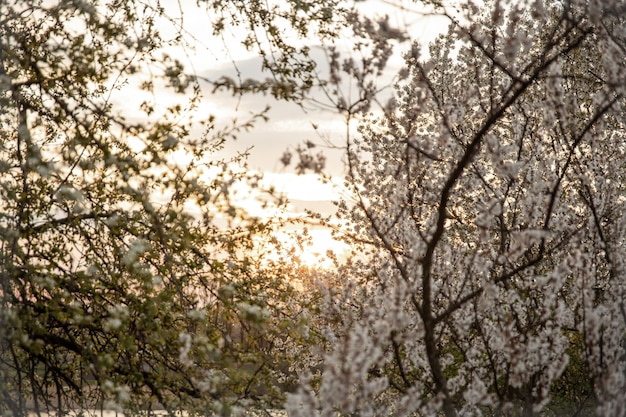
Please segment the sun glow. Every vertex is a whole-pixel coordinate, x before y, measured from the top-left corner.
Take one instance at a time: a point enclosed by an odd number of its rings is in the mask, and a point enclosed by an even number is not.
[[[298,256],[301,263],[306,266],[312,268],[331,269],[335,266],[335,262],[340,262],[346,257],[348,250],[348,246],[343,242],[336,240],[332,235],[330,229],[317,229],[308,231],[310,238],[310,244],[303,246]]]
[[[302,266],[314,269],[320,269],[329,270],[336,267],[336,262],[341,263],[348,255],[348,245],[335,239],[332,235],[331,230],[327,228],[316,228],[311,230],[302,228],[287,230],[281,230],[277,231],[273,234],[275,249],[265,253],[266,259],[272,262],[292,262],[294,266]]]
[[[262,184],[266,187],[272,187],[280,194],[284,195],[289,201],[287,212],[283,213],[284,217],[296,221],[273,233],[273,237],[277,243],[277,255],[288,253],[287,257],[283,256],[282,260],[314,269],[332,269],[345,260],[349,252],[349,245],[334,238],[331,227],[317,225],[307,226],[298,222],[310,218],[306,208],[325,216],[334,214],[336,207],[330,202],[340,200],[345,194],[341,178],[335,176],[329,181],[324,182],[315,174],[299,175],[292,173],[271,173],[265,173]]]

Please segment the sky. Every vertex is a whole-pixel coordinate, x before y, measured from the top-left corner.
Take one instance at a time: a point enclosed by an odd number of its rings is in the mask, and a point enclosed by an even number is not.
[[[257,126],[250,134],[244,135],[238,141],[227,144],[226,154],[232,154],[250,149],[249,163],[251,168],[274,172],[284,172],[279,161],[282,150],[307,140],[323,144],[311,124],[317,125],[319,132],[341,145],[345,136],[345,124],[342,116],[306,103],[306,110],[290,102],[278,102],[267,96],[257,95],[249,95],[235,100],[227,94],[218,94],[209,98],[225,104],[222,108],[231,110],[230,115],[244,117],[252,111],[259,111],[267,105],[271,106],[269,122]],[[427,42],[447,27],[447,20],[441,18],[416,16],[412,18],[406,18],[407,14],[383,0],[366,0],[360,7],[372,14],[380,15],[389,14],[392,22],[396,21],[400,24],[410,25],[415,37]],[[261,62],[259,58],[237,48],[236,39],[229,43],[231,61],[205,62],[199,74],[213,80],[223,75],[234,77],[237,70],[241,72],[241,78],[266,78],[268,74],[259,72]],[[343,175],[344,169],[341,153],[326,151],[328,163],[326,168],[331,175]],[[401,52],[408,47],[408,43],[397,48],[397,53],[391,61],[389,67],[389,77],[381,84],[390,84],[392,77],[402,65]],[[324,52],[316,45],[311,45],[313,56],[318,58],[319,68],[325,68]],[[392,86],[388,87],[387,94],[392,95]],[[321,92],[317,98],[323,100]],[[199,54],[194,57],[203,60]],[[231,113],[235,108],[237,113]]]
[[[342,116],[308,104],[305,109],[291,102],[279,102],[266,95],[247,95],[235,97],[225,92],[211,93],[209,84],[205,84],[205,94],[197,111],[199,116],[213,114],[218,121],[244,120],[270,105],[269,121],[258,123],[255,128],[240,135],[236,141],[228,141],[222,151],[215,155],[216,158],[227,158],[246,151],[249,170],[264,172],[264,183],[283,193],[289,201],[290,215],[297,215],[307,209],[326,215],[334,212],[332,201],[341,198],[341,185],[345,171],[342,151],[323,149],[327,160],[325,171],[331,175],[336,186],[321,183],[314,174],[296,175],[291,167],[284,167],[279,160],[283,152],[308,140],[323,146],[321,135],[340,145],[345,141],[346,127]],[[261,61],[255,53],[245,50],[240,42],[245,33],[233,29],[230,38],[227,33],[222,40],[211,37],[206,11],[197,8],[195,1],[177,0],[166,0],[164,4],[170,16],[181,16],[189,38],[194,38],[195,48],[182,51],[168,51],[171,55],[178,57],[188,69],[203,79],[216,79],[225,75],[235,78],[239,70],[242,79],[251,78],[263,79],[269,75],[260,71]],[[414,37],[425,44],[447,28],[447,19],[413,13],[390,5],[386,0],[367,0],[358,4],[367,13],[375,15],[389,15],[391,25],[408,27]],[[324,253],[324,248],[330,248],[340,252],[346,249],[330,237],[330,230],[315,228],[311,235],[313,243],[310,253]],[[402,64],[400,52],[408,47],[408,43],[400,47],[390,62],[389,75],[383,83],[389,83]],[[319,45],[311,43],[312,54],[319,57],[319,68],[325,68],[324,55]],[[319,258],[309,256],[303,261],[318,264]],[[163,26],[163,37],[172,36],[167,27]],[[405,2],[412,10],[418,7],[412,2]],[[124,104],[130,108],[132,101],[125,98]],[[254,211],[254,203],[244,202]],[[393,93],[390,87],[386,92],[389,96]],[[356,132],[356,126],[352,125],[352,133]],[[171,94],[166,91],[158,94]]]
[[[259,111],[267,105],[271,106],[268,123],[260,123],[251,132],[242,135],[238,140],[227,143],[223,155],[234,155],[238,152],[249,151],[248,161],[250,168],[277,174],[272,176],[277,182],[286,182],[290,184],[300,181],[308,183],[310,179],[300,179],[291,174],[292,170],[284,168],[279,161],[283,151],[307,140],[323,146],[323,142],[311,125],[318,125],[318,131],[338,144],[342,144],[345,137],[345,124],[342,116],[307,104],[306,110],[290,102],[279,102],[265,95],[251,95],[235,98],[226,93],[207,96],[207,100],[216,104],[223,117],[229,118],[236,117],[243,119],[252,112]],[[238,69],[241,73],[241,78],[266,78],[268,74],[259,72],[261,62],[259,58],[239,47],[236,39],[228,40],[227,50],[222,47],[216,48],[229,56],[225,59],[214,52],[214,58],[204,54],[200,48],[193,57],[194,65],[200,76],[212,79],[225,75],[235,77]],[[389,5],[385,0],[366,0],[360,7],[372,14],[380,15],[389,14],[392,22],[409,26],[414,36],[423,42],[427,42],[447,28],[447,20],[443,18],[407,14],[406,12]],[[325,153],[328,159],[326,170],[332,175],[342,177],[344,172],[343,156],[341,152],[336,152],[326,149]],[[389,83],[392,77],[402,64],[401,52],[408,47],[408,43],[397,48],[398,53],[390,62],[390,76],[383,83]],[[328,189],[322,186],[307,194],[307,199],[313,201],[329,197],[320,191]],[[312,45],[313,56],[318,56],[319,68],[325,67],[323,51],[318,47]],[[207,22],[199,18],[198,31],[207,31],[203,25]],[[286,191],[298,190],[303,187],[286,186]],[[391,85],[386,93],[392,95]],[[186,21],[192,28],[193,22]],[[414,2],[406,2],[414,7]]]

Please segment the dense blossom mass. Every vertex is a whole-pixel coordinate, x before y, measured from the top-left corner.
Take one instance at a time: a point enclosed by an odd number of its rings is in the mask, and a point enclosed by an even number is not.
[[[197,2],[42,0],[0,0],[0,416],[16,416],[109,408],[133,416],[160,409],[171,415],[239,415],[285,411],[291,416],[626,416],[626,102],[626,3],[620,0],[463,1],[447,6],[438,1],[384,2],[405,14],[428,12],[445,18],[449,28],[427,46],[389,17],[368,15],[363,4],[329,0],[270,2],[226,1]],[[351,248],[348,256],[327,255],[335,267],[316,270],[298,261],[298,246],[306,250],[307,232],[287,244],[276,236],[285,236],[284,198],[265,188],[260,175],[247,169],[244,154],[230,160],[215,156],[228,143],[269,117],[265,110],[245,120],[223,120],[200,112],[206,100],[222,100],[227,92],[240,99],[250,93],[271,103],[281,99],[301,108],[331,109],[346,122],[345,138],[322,136],[328,148],[343,150],[346,172],[343,199],[332,217],[311,214],[305,222],[333,228],[335,236]],[[187,70],[206,45],[184,27],[189,10],[204,17],[216,40],[243,33],[242,46],[258,55],[265,79],[203,78]],[[327,180],[325,153],[309,139],[275,158],[300,174],[311,171]],[[274,216],[264,220],[245,210],[237,201],[241,184],[260,195],[259,204]],[[388,103],[389,62],[404,47],[404,57]],[[311,45],[324,52],[322,61],[313,57]]]
[[[289,415],[447,415],[626,415],[625,335],[625,168],[624,95],[626,91],[626,6],[622,1],[493,2],[479,8],[468,4],[449,14],[450,29],[430,45],[427,58],[420,56],[417,44],[406,57],[407,78],[397,84],[395,101],[385,108],[383,116],[366,118],[355,137],[347,143],[348,178],[355,200],[340,205],[339,215],[350,225],[344,237],[368,256],[341,269],[346,281],[342,290],[329,294],[327,312],[340,321],[326,327],[328,343],[320,373],[311,373],[288,401]]]

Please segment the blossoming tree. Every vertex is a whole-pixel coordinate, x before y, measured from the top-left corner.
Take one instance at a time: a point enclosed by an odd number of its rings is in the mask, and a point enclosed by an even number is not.
[[[211,52],[186,31],[185,18],[191,10],[202,16],[215,37],[238,25],[251,29],[243,43],[258,54],[273,76],[262,82],[216,79],[211,87],[237,92],[262,91],[283,99],[297,99],[312,86],[305,75],[313,63],[296,39],[283,37],[285,27],[300,35],[330,36],[339,15],[334,1],[275,5],[225,1],[209,2],[10,0],[0,2],[0,415],[9,416],[112,408],[132,414],[156,408],[174,411],[229,414],[255,405],[271,406],[281,398],[274,373],[280,360],[273,353],[276,333],[289,331],[297,321],[287,307],[294,294],[279,265],[262,262],[260,242],[276,223],[260,219],[243,210],[235,197],[237,183],[259,191],[258,175],[247,171],[243,157],[225,161],[214,155],[225,143],[267,116],[262,112],[246,120],[231,123],[200,112],[201,105],[212,98],[180,57]],[[316,22],[317,32],[308,30]]]
[[[455,10],[437,9],[451,21],[448,32],[433,42],[426,57],[420,57],[417,43],[406,57],[407,79],[398,83],[395,99],[378,118],[373,116],[361,123],[358,134],[347,142],[348,185],[354,198],[339,204],[339,217],[348,224],[342,237],[356,248],[352,261],[340,268],[343,285],[328,290],[326,305],[325,348],[319,373],[303,374],[300,389],[289,397],[287,408],[292,416],[473,415],[626,415],[626,269],[626,135],[623,105],[626,92],[626,6],[620,1],[543,1],[509,2],[494,0],[480,6],[466,0]]]

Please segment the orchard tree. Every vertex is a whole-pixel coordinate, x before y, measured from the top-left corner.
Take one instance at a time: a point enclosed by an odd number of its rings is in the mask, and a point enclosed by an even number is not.
[[[323,365],[303,373],[300,388],[288,397],[287,408],[291,416],[474,415],[580,415],[625,416],[626,402],[626,136],[623,105],[626,88],[626,6],[622,1],[535,0],[510,2],[494,0],[479,6],[467,0],[453,10],[434,5],[450,22],[449,30],[432,43],[425,57],[416,42],[406,56],[407,79],[398,83],[395,98],[379,117],[372,116],[360,124],[358,135],[347,140],[348,185],[354,198],[339,204],[339,219],[347,224],[342,237],[355,248],[353,258],[336,272],[342,285],[329,288],[318,322],[325,337]]]
[[[186,70],[176,51],[193,51],[194,39],[185,29],[183,15],[157,1],[10,0],[0,2],[0,415],[20,415],[114,407],[127,413],[160,408],[227,415],[245,407],[280,402],[278,359],[275,355],[277,334],[299,331],[296,298],[280,264],[263,261],[259,243],[278,223],[255,218],[237,204],[238,183],[258,190],[258,176],[247,172],[244,159],[219,160],[211,155],[228,141],[266,117],[263,111],[247,120],[231,123],[195,113],[204,99],[200,81]],[[281,33],[287,28],[299,36],[331,36],[343,10],[333,1],[293,2],[271,6],[257,2],[220,1],[177,4],[183,14],[188,7],[206,8],[207,23],[216,37],[236,25],[250,29],[244,45],[259,53],[270,76],[266,81],[211,79],[214,88],[227,88],[235,92],[262,91],[283,99],[300,99],[314,83],[306,74],[313,66],[307,49],[291,45]],[[209,53],[199,47],[193,53]],[[274,204],[271,195],[264,204]]]

